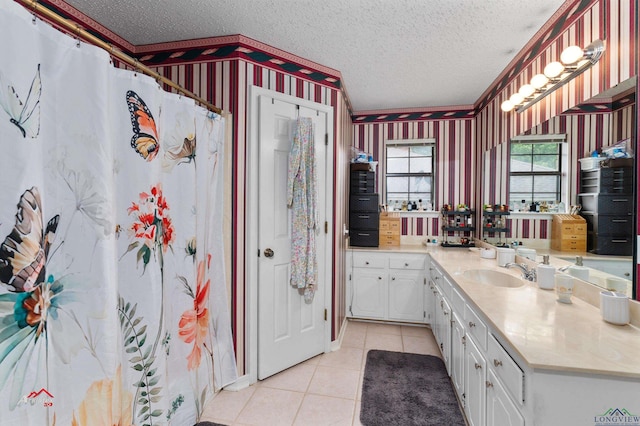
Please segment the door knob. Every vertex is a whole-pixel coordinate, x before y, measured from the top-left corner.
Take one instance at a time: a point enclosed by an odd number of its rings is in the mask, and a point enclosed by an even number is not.
[[[274,256],[274,251],[270,248],[268,248],[264,250],[264,253],[265,257],[270,258]]]

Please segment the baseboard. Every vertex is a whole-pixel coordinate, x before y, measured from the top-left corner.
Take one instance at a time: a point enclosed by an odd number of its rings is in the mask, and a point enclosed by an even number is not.
[[[345,318],[343,322],[337,339],[331,342],[330,349],[332,351],[336,351],[340,349],[341,348],[342,340],[343,340],[347,325],[348,319]]]
[[[249,375],[244,375],[240,377],[236,380],[236,381],[224,387],[224,390],[232,391],[236,392],[244,389],[250,386],[250,379]]]

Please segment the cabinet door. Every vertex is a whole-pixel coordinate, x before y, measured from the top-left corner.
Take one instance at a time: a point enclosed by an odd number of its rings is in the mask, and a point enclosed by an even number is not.
[[[486,363],[480,352],[474,343],[472,339],[467,338],[465,348],[465,409],[467,413],[467,418],[470,426],[485,426],[485,403],[486,393],[485,389],[486,385]],[[502,423],[489,423],[490,426],[497,425],[503,426]]]
[[[425,317],[425,322],[431,325],[431,329],[435,332],[435,317],[436,291],[433,282],[428,281],[428,285],[426,286],[424,291]]]
[[[351,307],[352,316],[381,319],[385,319],[385,311],[387,283],[387,273],[383,270],[374,270],[363,268],[353,268],[353,297]]]
[[[434,313],[432,329],[436,342],[440,347],[441,352],[442,350],[442,339],[441,330],[443,318],[443,298],[441,293],[438,288],[434,285]]]
[[[409,270],[405,271],[392,269],[389,272],[388,299],[388,315],[389,319],[422,322],[425,316],[424,309],[423,293],[425,285],[424,282],[424,272],[419,270]]]
[[[440,345],[443,359],[448,373],[450,374],[451,370],[450,361],[451,363],[451,324],[450,320],[451,316],[451,309],[446,300],[443,297],[439,302],[440,309],[439,328],[439,332],[441,340]]]
[[[451,377],[454,387],[460,398],[464,401],[465,390],[464,387],[464,369],[465,363],[464,358],[465,334],[465,330],[462,322],[456,312],[452,312],[451,329]]]
[[[524,426],[524,419],[513,402],[508,395],[500,382],[491,369],[489,369],[486,384],[486,425],[493,425],[516,426]]]

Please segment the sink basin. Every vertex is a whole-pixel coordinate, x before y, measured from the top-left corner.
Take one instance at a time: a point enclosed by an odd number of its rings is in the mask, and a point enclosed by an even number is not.
[[[523,280],[508,273],[487,269],[477,269],[475,270],[467,270],[462,274],[464,278],[483,284],[491,285],[499,287],[517,288],[522,286],[526,283]]]

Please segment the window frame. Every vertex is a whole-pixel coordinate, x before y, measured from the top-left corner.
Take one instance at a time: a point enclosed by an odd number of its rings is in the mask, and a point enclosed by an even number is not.
[[[568,193],[568,179],[566,179],[568,167],[568,146],[565,134],[550,134],[546,135],[524,135],[512,138],[509,143],[508,161],[509,163],[509,185],[507,195],[508,202],[520,202],[523,196],[513,199],[513,189],[511,183],[511,178],[515,176],[531,176],[534,183],[536,177],[553,176],[557,176],[556,199],[547,201],[567,203]],[[533,159],[536,155],[542,155],[557,156],[558,166],[558,171],[511,171],[511,164],[514,155],[512,148],[514,144],[528,144],[532,145],[531,154],[515,154],[515,156],[530,156],[532,168],[534,164]],[[539,154],[534,152],[534,144],[553,143],[558,145],[558,150],[557,154]],[[527,202],[538,201],[536,195],[535,184],[532,184],[532,191],[525,199]]]
[[[431,182],[429,196],[431,200],[423,200],[423,203],[430,203],[433,207],[435,203],[436,165],[437,148],[436,150],[436,140],[432,138],[427,138],[423,139],[406,139],[386,140],[383,146],[384,150],[384,164],[383,197],[385,204],[390,204],[388,187],[388,177],[405,177],[409,179],[412,177],[424,177],[429,178]],[[431,172],[412,173],[408,171],[405,173],[388,173],[388,159],[389,161],[388,150],[389,147],[409,147],[411,146],[429,146],[432,148],[431,161]],[[408,198],[412,192],[409,187],[406,194]],[[418,201],[417,197],[416,199],[407,199],[407,201]],[[410,155],[407,157],[401,157],[411,159]],[[398,194],[396,191],[394,194]]]

